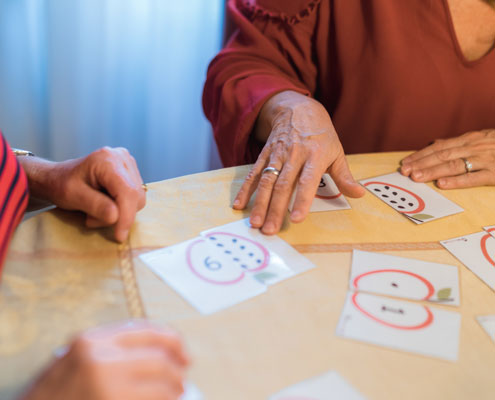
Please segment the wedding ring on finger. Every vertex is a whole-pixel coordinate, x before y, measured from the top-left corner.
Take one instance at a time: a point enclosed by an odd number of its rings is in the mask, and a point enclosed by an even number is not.
[[[465,165],[465,169],[466,173],[470,173],[472,171],[473,167],[472,163],[467,159],[466,158],[462,158],[462,162],[463,161]]]
[[[262,174],[269,173],[273,174],[278,177],[279,176],[281,171],[273,167],[266,167],[262,172]]]

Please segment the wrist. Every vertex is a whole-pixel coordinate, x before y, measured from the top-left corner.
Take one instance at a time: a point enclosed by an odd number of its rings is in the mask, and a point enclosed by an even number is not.
[[[26,174],[31,197],[37,199],[50,201],[51,203],[57,184],[56,171],[58,163],[46,160],[36,157],[18,157],[19,162],[23,168]]]

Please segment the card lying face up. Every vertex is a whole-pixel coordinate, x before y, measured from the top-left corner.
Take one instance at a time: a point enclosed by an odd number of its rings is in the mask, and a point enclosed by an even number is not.
[[[478,316],[477,319],[478,322],[489,336],[491,340],[495,343],[495,315],[488,315],[484,316]]]
[[[329,174],[324,174],[321,179],[320,184],[310,209],[310,212],[335,211],[340,210],[351,209],[350,205],[337,186]],[[294,191],[289,206],[289,210],[292,211],[296,195],[296,191]]]
[[[489,232],[483,231],[462,237],[441,241],[441,243],[446,249],[474,273],[482,280],[493,290],[495,290],[495,238]]]
[[[207,238],[200,237],[176,245],[141,255],[140,258],[160,277],[202,314],[211,314],[266,292],[266,286],[254,278],[252,274],[231,262],[230,258],[210,243]]]
[[[356,250],[353,252],[350,285],[350,289],[409,299],[436,302],[456,306],[460,305],[460,297],[457,267],[449,265],[428,262],[406,258]]]
[[[399,212],[417,224],[419,224],[462,212],[464,211],[461,207],[446,198],[425,184],[415,182],[399,173],[395,172],[390,174],[364,180],[359,182],[374,195]]]
[[[322,375],[302,382],[289,387],[276,394],[271,396],[268,400],[356,400],[365,400],[365,398],[359,393],[337,373],[331,371]]]
[[[224,253],[234,263],[253,274],[260,281],[269,285],[277,283],[290,277],[304,272],[315,267],[308,259],[299,253],[285,241],[276,236],[265,236],[257,229],[250,228],[249,219],[245,219],[202,232],[201,236],[205,238]]]
[[[337,335],[347,338],[395,349],[443,359],[450,361],[456,361],[458,357],[459,338],[461,318],[460,314],[437,309],[413,303],[375,296],[363,293],[349,292],[345,306],[337,327]]]

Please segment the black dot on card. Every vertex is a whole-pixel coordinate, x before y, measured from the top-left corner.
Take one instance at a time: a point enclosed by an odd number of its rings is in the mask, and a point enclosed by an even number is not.
[[[241,264],[241,268],[248,269],[248,266],[244,264]]]
[[[237,262],[241,261],[240,260],[239,258],[235,257],[232,259]]]
[[[374,191],[377,192],[381,192],[381,190],[377,188],[375,188]]]
[[[400,205],[398,207],[399,209],[403,209],[406,208]]]
[[[249,253],[249,256],[252,257],[255,255],[253,253]]]
[[[216,240],[216,237],[212,237],[214,236],[210,237],[210,240]]]
[[[384,195],[381,196],[384,198],[389,198],[389,196],[384,194]]]
[[[398,193],[397,192],[393,192],[391,193],[395,196],[397,196]]]
[[[402,200],[403,202],[407,200],[405,198],[401,198],[401,202]]]
[[[240,247],[241,250],[244,250],[245,248],[244,244],[243,246],[242,244]]]
[[[217,247],[224,247],[224,245],[220,243],[217,243]]]
[[[386,311],[386,307],[384,306],[382,306],[381,310],[384,311]]]
[[[408,203],[408,205],[412,207],[413,205],[413,203]]]
[[[391,202],[392,204],[396,204],[398,203],[394,200],[392,200]]]
[[[226,249],[225,254],[231,254],[232,252],[228,250],[227,251]]]
[[[257,262],[259,265],[262,261],[258,259]]]
[[[385,186],[385,189],[388,190],[391,188],[389,186]]]
[[[397,284],[393,282],[392,282],[391,286],[395,287],[393,288],[398,288],[398,284]]]
[[[233,238],[235,239],[232,239],[232,242],[235,243],[237,242],[237,239]]]

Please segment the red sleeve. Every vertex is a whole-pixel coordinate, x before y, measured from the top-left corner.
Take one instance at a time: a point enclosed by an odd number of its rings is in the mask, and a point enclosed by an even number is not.
[[[230,0],[228,4],[228,14],[238,28],[236,33],[224,50],[217,55],[210,65],[203,95],[203,105],[206,116],[212,124],[217,145],[224,165],[231,166],[254,162],[262,148],[262,144],[256,142],[250,135],[258,115],[264,103],[272,96],[282,91],[291,90],[308,95],[314,94],[317,74],[312,46],[314,30],[320,1],[298,0]]]

